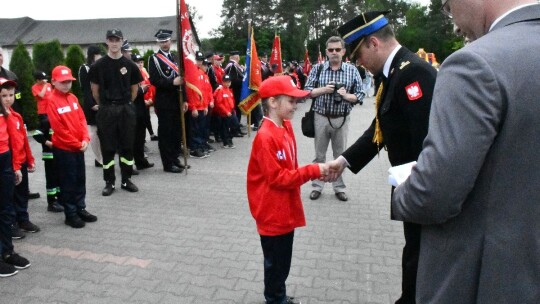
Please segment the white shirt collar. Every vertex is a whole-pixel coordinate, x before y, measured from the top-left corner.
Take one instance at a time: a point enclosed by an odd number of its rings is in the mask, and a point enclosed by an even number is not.
[[[497,18],[491,25],[489,29],[490,32],[498,22],[499,23],[502,19],[510,14],[515,11],[524,7],[534,5],[539,5],[536,3],[529,3],[531,4],[526,4],[518,6],[508,11],[502,15]]]
[[[392,62],[395,56],[402,46],[400,45],[399,45],[395,47],[395,49],[391,52],[386,61],[383,68],[383,73],[386,78],[388,78],[389,77],[390,69]]]

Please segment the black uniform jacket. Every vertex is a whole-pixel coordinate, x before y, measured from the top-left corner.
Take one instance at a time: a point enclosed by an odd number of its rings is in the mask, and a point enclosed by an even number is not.
[[[370,126],[358,140],[342,154],[350,165],[349,169],[357,174],[364,166],[368,164],[383,146],[387,149],[390,162],[392,166],[399,165],[417,160],[422,148],[423,141],[427,134],[430,109],[437,71],[428,63],[403,46],[396,54],[392,62],[388,79],[383,79],[384,87],[382,101],[378,110],[378,115],[383,136],[383,144],[379,148],[373,141],[375,130],[375,118]]]
[[[168,66],[154,54],[149,59],[148,65],[151,84],[156,87],[155,100],[155,107],[158,112],[161,110],[167,111],[168,110],[175,110],[179,111],[180,108],[179,103],[179,95],[178,86],[173,85],[173,81],[176,76],[178,76],[175,71]],[[166,56],[160,49],[158,52],[165,56]]]

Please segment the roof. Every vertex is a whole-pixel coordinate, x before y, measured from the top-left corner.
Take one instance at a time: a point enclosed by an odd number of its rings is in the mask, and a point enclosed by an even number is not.
[[[74,20],[37,20],[27,17],[7,19],[8,18],[0,18],[0,45],[5,46],[15,46],[19,40],[26,45],[31,45],[40,42],[46,42],[58,39],[62,45],[76,44],[83,45],[105,42],[105,34],[108,29],[117,28],[123,32],[124,38],[133,43],[137,43],[155,41],[154,35],[160,28],[173,30],[173,38],[176,37],[176,16],[167,16],[163,17],[150,17]]]

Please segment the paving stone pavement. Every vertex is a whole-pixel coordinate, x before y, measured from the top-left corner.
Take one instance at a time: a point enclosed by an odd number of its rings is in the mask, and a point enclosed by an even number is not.
[[[46,212],[45,187],[41,149],[35,141],[31,143],[37,164],[37,171],[30,175],[31,191],[40,191],[42,198],[30,201],[30,219],[41,227],[41,231],[14,242],[16,251],[30,259],[32,266],[13,277],[0,279],[0,303],[264,303],[262,253],[258,235],[247,204],[245,178],[253,133],[251,138],[234,139],[236,149],[223,149],[213,143],[217,150],[207,159],[187,159],[192,167],[187,175],[163,173],[156,142],[148,141],[149,159],[155,166],[132,178],[141,192],[129,193],[120,189],[118,179],[116,192],[111,197],[102,197],[102,170],[94,167],[91,150],[86,151],[87,209],[98,216],[98,221],[80,229],[72,229],[64,224],[63,215]],[[328,184],[319,200],[311,202],[309,195],[311,188],[308,183],[301,188],[308,227],[296,229],[291,273],[287,282],[288,294],[296,296],[304,303],[393,303],[400,293],[400,257],[403,244],[402,225],[389,219],[390,186],[386,182],[389,163],[384,152],[358,174],[345,173],[349,201],[344,203],[337,200]],[[349,133],[349,144],[353,143],[369,125],[374,114],[373,98],[368,98],[362,106],[353,108]],[[299,105],[293,124],[297,135],[299,164],[308,164],[314,157],[313,141],[300,134],[300,119],[309,108],[309,102]],[[157,129],[157,120],[153,115],[154,129]]]

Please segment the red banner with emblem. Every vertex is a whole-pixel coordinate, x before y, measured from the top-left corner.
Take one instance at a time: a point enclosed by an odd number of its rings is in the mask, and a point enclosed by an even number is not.
[[[195,53],[200,49],[195,39],[195,35],[192,31],[189,14],[184,0],[180,0],[180,6],[179,11],[180,21],[178,25],[181,35],[182,43],[181,41],[182,50],[179,50],[181,58],[179,59],[183,61],[184,75],[184,80],[186,87],[186,93],[188,101],[195,100],[202,100],[202,93],[200,89],[203,85],[200,83],[198,70],[195,59]]]
[[[318,57],[317,59],[317,63],[320,64],[324,63],[323,57],[319,47]]]
[[[277,69],[273,71],[275,75],[284,73],[283,72],[281,51],[281,49],[280,36],[276,35],[275,36],[273,46],[270,59],[269,62],[271,67],[275,64],[277,65]]]

